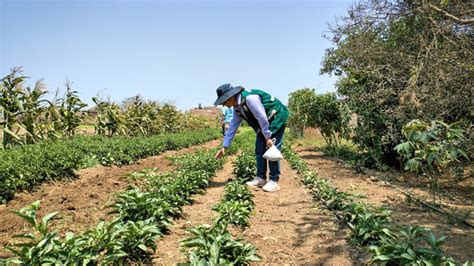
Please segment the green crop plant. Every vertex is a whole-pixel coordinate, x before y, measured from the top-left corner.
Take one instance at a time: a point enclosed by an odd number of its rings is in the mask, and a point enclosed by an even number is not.
[[[250,202],[252,206],[254,206],[253,199],[253,195],[246,186],[241,184],[241,183],[236,181],[232,181],[227,184],[224,189],[224,194],[222,200],[223,201],[233,201]]]
[[[367,245],[379,242],[382,236],[389,232],[391,225],[391,221],[390,217],[391,213],[388,209],[375,207],[366,203],[354,202],[349,205],[345,211],[345,219],[356,226],[352,229],[352,239],[361,245]]]
[[[21,122],[21,128],[25,129],[26,144],[33,144],[37,142],[41,139],[45,139],[47,135],[48,124],[44,118],[44,113],[46,108],[44,104],[51,103],[45,99],[40,99],[48,92],[43,89],[44,84],[40,81],[37,81],[33,89],[28,86],[20,98],[23,103],[23,110]]]
[[[249,220],[252,210],[252,206],[250,202],[234,201],[225,201],[213,206],[212,209],[218,213],[218,217],[215,224],[225,224],[223,225],[231,224],[235,225],[243,229],[249,226]]]
[[[26,242],[14,244],[5,248],[14,254],[14,257],[10,258],[5,262],[6,264],[29,265],[72,265],[78,263],[83,265],[114,264],[122,264],[127,261],[140,262],[147,258],[151,251],[156,249],[156,238],[162,234],[152,220],[139,221],[135,222],[130,221],[123,223],[119,220],[115,220],[109,223],[101,222],[95,228],[77,236],[70,232],[65,233],[64,238],[60,237],[58,233],[49,229],[48,224],[58,213],[51,213],[46,215],[40,219],[37,219],[37,212],[39,209],[39,201],[37,201],[15,212],[19,216],[31,225],[35,232],[13,236],[16,238],[26,239]]]
[[[96,113],[97,111],[95,130],[97,134],[102,135],[110,136],[117,135],[126,135],[127,129],[124,123],[125,119],[120,108],[117,104],[105,101],[97,97],[91,98],[96,105]]]
[[[23,72],[21,68],[14,68],[9,75],[2,78],[0,88],[0,112],[2,115],[3,137],[3,148],[10,148],[15,144],[32,144],[37,142],[42,139],[64,136],[70,137],[74,134],[81,121],[79,114],[82,108],[86,106],[79,98],[76,91],[72,91],[70,82],[66,82],[66,92],[63,98],[56,97],[52,102],[42,98],[48,91],[44,89],[44,85],[41,80],[37,82],[33,88],[25,87],[24,83],[27,77],[23,76]]]
[[[66,80],[66,91],[63,97],[56,97],[54,102],[55,108],[50,109],[56,113],[52,117],[54,118],[52,122],[55,130],[56,134],[62,134],[66,136],[66,137],[70,137],[74,135],[77,128],[81,124],[82,119],[79,114],[83,108],[88,105],[84,103],[79,99],[78,92],[72,89],[72,83]]]
[[[376,246],[371,246],[370,250],[374,255],[371,260],[372,263],[383,265],[446,265],[453,266],[457,263],[451,258],[446,256],[441,247],[444,243],[444,237],[437,238],[430,230],[422,227],[411,226],[401,228],[397,231],[393,232],[387,232],[381,239],[380,243]]]
[[[219,132],[213,128],[201,131],[177,133],[166,135],[126,138],[122,137],[78,136],[60,142],[42,141],[36,144],[20,146],[0,152],[0,203],[12,198],[15,192],[26,189],[30,189],[47,180],[58,180],[75,176],[75,171],[85,166],[93,166],[97,163],[104,165],[122,165],[131,163],[141,158],[160,154],[167,149],[166,142],[176,143],[174,147],[179,148],[201,143],[219,137]],[[206,159],[199,158],[207,162],[203,169],[217,167],[211,156],[207,156]]]
[[[2,78],[0,88],[0,110],[3,117],[0,124],[3,128],[3,138],[2,142],[3,148],[11,148],[15,143],[23,141],[18,134],[18,128],[15,130],[15,126],[20,118],[23,109],[23,105],[21,99],[24,94],[22,87],[24,81],[26,77],[22,75],[21,67],[12,69],[10,74]]]
[[[49,232],[48,224],[52,218],[58,214],[56,213],[51,213],[38,220],[36,216],[39,209],[40,201],[36,201],[31,204],[13,213],[25,220],[28,224],[32,226],[34,233],[30,233],[15,235],[14,238],[24,239],[26,242],[16,244],[12,247],[6,247],[6,249],[10,251],[18,257],[9,261],[11,263],[30,265],[28,264],[35,264],[46,263],[54,258],[55,247],[57,246],[57,240],[58,236],[56,232]]]
[[[138,189],[131,189],[118,194],[118,197],[114,204],[110,206],[113,210],[110,214],[118,214],[121,220],[125,222],[128,221],[140,221],[152,219],[157,226],[163,231],[171,224],[171,220],[169,216],[169,213],[172,207],[168,202],[162,199],[156,194],[148,192],[142,192]]]
[[[249,221],[254,205],[252,194],[245,185],[241,184],[242,176],[237,176],[238,179],[228,183],[224,189],[224,193],[219,204],[213,206],[213,210],[217,212],[217,217],[213,226],[202,225],[188,229],[192,236],[181,240],[180,244],[183,250],[188,250],[188,257],[190,265],[247,265],[253,262],[260,261],[261,257],[256,254],[256,248],[240,239],[234,239],[227,229],[228,226],[232,224],[243,229],[249,226]],[[251,134],[245,134],[235,142],[231,151],[235,152],[237,147],[248,150],[253,139],[248,136]],[[241,162],[246,162],[234,166],[235,168],[248,166],[255,163],[252,161],[240,159],[250,153],[242,152],[237,159]]]
[[[233,163],[234,167],[233,173],[234,173],[241,182],[245,182],[249,180],[254,178],[256,174],[256,170],[255,157],[254,153],[246,151],[243,151],[237,158]]]
[[[256,248],[250,244],[246,243],[241,239],[234,239],[229,232],[225,228],[218,225],[213,227],[211,226],[200,225],[186,230],[192,234],[192,236],[180,241],[180,246],[183,248],[189,249],[189,263],[192,265],[248,265],[252,262],[256,262],[261,259],[256,252]]]
[[[157,246],[155,241],[157,237],[162,235],[161,231],[156,224],[154,219],[150,219],[146,220],[142,220],[134,222],[130,221],[121,224],[118,230],[121,237],[122,243],[122,247],[121,248],[124,253],[129,255],[127,257],[131,260],[135,262],[146,262],[148,259],[148,254],[156,250]],[[145,258],[145,261],[142,259]]]

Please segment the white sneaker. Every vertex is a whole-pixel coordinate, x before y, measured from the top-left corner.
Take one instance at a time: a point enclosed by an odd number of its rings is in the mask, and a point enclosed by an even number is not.
[[[280,188],[280,187],[277,182],[271,180],[264,185],[266,186],[263,186],[263,190],[267,192],[274,192],[279,190]]]
[[[253,187],[257,187],[261,188],[265,186],[266,181],[264,179],[260,178],[257,177],[250,181],[246,182],[247,185]]]

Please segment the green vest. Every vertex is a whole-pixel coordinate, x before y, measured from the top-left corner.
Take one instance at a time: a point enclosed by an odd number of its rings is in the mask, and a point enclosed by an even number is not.
[[[269,122],[269,130],[274,134],[281,128],[286,125],[289,113],[286,106],[277,99],[269,94],[263,91],[259,90],[253,90],[249,91],[241,91],[241,104],[243,112],[242,116],[256,132],[261,129],[257,119],[254,116],[246,104],[246,97],[250,95],[259,95],[261,99],[264,108]]]

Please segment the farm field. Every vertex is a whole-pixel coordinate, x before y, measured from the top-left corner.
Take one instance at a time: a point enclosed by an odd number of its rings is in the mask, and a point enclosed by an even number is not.
[[[294,264],[357,265],[365,263],[372,257],[363,247],[355,244],[350,240],[350,229],[322,204],[314,200],[309,189],[303,185],[301,175],[283,160],[282,169],[281,190],[277,193],[266,193],[259,189],[248,189],[254,206],[245,221],[245,226],[229,225],[227,229],[233,237],[241,238],[254,247],[258,259],[247,263]],[[13,200],[1,206],[0,239],[3,246],[17,241],[10,236],[32,230],[23,220],[8,210],[18,209],[38,199],[42,200],[38,217],[57,211],[60,213],[48,224],[50,230],[57,230],[62,238],[67,231],[81,235],[102,221],[110,222],[117,216],[108,214],[118,195],[130,186],[145,188],[151,177],[165,173],[173,173],[179,169],[179,161],[186,156],[194,156],[204,150],[214,151],[221,143],[219,139],[175,151],[167,151],[160,155],[141,159],[134,163],[119,167],[98,166],[80,170],[77,179],[46,183],[41,185],[33,193],[20,193]],[[362,200],[372,203],[388,205],[393,211],[394,223],[422,225],[432,229],[437,233],[447,236],[445,248],[447,253],[460,261],[472,260],[469,246],[474,239],[469,229],[459,224],[450,224],[437,214],[403,202],[400,196],[393,191],[326,156],[312,148],[297,142],[294,146],[298,155],[307,162],[309,169],[317,172],[319,177],[329,180],[332,186],[353,193],[360,193],[368,196]],[[246,128],[242,133],[247,144],[236,144],[241,148],[227,158],[221,167],[203,188],[203,192],[190,198],[190,205],[184,205],[179,213],[163,229],[163,235],[154,240],[156,247],[153,252],[149,250],[136,259],[156,265],[183,263],[193,259],[187,255],[196,248],[188,250],[182,248],[180,242],[191,236],[188,230],[203,225],[211,225],[218,222],[214,208],[223,198],[230,183],[253,173],[251,169],[252,154],[249,144],[254,141]],[[1,257],[11,256],[6,252],[1,252]],[[358,184],[357,188],[348,184]]]
[[[474,1],[437,0],[340,0],[336,1],[278,0],[232,1],[74,1],[0,0],[0,266],[27,265],[185,265],[196,266],[287,265],[474,266]]]

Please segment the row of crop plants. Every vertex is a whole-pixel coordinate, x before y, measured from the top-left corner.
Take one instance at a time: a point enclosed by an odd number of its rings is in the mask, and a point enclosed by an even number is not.
[[[19,146],[9,150],[0,151],[0,203],[10,200],[17,191],[30,190],[42,182],[50,180],[58,180],[75,176],[75,171],[100,164],[108,166],[130,164],[142,158],[157,155],[167,150],[172,150],[202,143],[220,137],[219,131],[213,129],[207,129],[199,131],[175,133],[162,135],[135,137],[128,138],[124,137],[106,137],[96,136],[92,137],[78,136],[62,142],[48,141],[32,145]]]
[[[284,154],[286,159],[302,178],[303,183],[310,188],[314,198],[322,202],[327,208],[335,213],[337,217],[346,223],[351,228],[351,237],[354,242],[366,248],[373,255],[369,263],[384,265],[456,265],[457,263],[453,258],[446,255],[442,247],[445,237],[436,237],[430,229],[416,226],[397,226],[392,223],[390,209],[383,207],[377,207],[372,204],[357,201],[357,196],[344,192],[339,191],[335,188],[331,187],[328,180],[318,177],[316,173],[309,170],[307,164],[291,148],[285,147]],[[467,262],[463,265],[473,265]]]
[[[222,167],[223,161],[214,159],[215,149],[206,151],[202,150],[192,155],[176,156],[172,158],[178,170],[165,173],[156,173],[151,170],[147,170],[130,175],[134,178],[140,178],[144,180],[143,184],[140,188],[132,187],[118,194],[114,203],[110,206],[116,217],[110,222],[100,222],[95,228],[78,235],[69,232],[63,235],[48,228],[48,223],[58,213],[50,213],[38,219],[39,200],[32,204],[15,212],[32,226],[33,232],[14,236],[25,241],[6,248],[15,255],[4,261],[0,261],[0,265],[5,264],[37,265],[42,264],[81,265],[92,265],[138,263],[145,263],[150,261],[150,254],[156,250],[156,240],[167,231],[173,219],[180,216],[184,205],[192,203],[192,195],[203,192],[212,176]],[[229,152],[234,153],[239,146],[239,136],[234,146]]]
[[[245,139],[241,145],[243,151],[234,163],[234,172],[237,178],[226,185],[224,189],[224,193],[219,204],[213,206],[213,210],[217,212],[217,216],[212,225],[205,224],[187,229],[193,235],[180,241],[182,249],[187,253],[190,265],[247,265],[261,260],[255,247],[241,238],[235,238],[228,230],[229,224],[243,230],[249,226],[249,221],[254,208],[253,195],[243,183],[247,180],[247,176],[241,174],[246,172],[254,166],[254,160],[248,160],[255,157],[249,152],[249,148],[254,138],[249,136]]]

